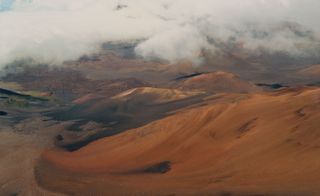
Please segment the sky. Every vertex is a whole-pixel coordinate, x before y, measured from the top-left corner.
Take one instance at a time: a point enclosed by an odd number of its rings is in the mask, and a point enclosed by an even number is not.
[[[311,50],[319,45],[320,19],[320,0],[314,0],[196,0],[61,0],[0,0],[0,68],[17,59],[32,58],[42,63],[61,64],[67,60],[74,60],[85,54],[90,54],[98,51],[102,43],[110,41],[117,42],[126,42],[134,40],[141,40],[135,50],[136,54],[147,59],[157,58],[173,63],[183,60],[188,60],[200,65],[202,60],[200,53],[204,50],[214,53],[218,50],[217,43],[226,43],[233,39],[243,44],[245,50],[252,51],[263,48],[271,52],[283,51],[297,55],[302,55],[319,52]],[[287,28],[283,28],[284,21],[300,25],[298,34]],[[301,45],[307,46],[308,50],[301,50]]]
[[[14,1],[15,0],[4,0],[0,1],[1,2],[0,7],[0,12],[2,12],[10,10],[12,8]]]

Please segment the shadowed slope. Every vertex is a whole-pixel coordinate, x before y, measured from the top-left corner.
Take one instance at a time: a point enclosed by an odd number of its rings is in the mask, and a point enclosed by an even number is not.
[[[195,91],[184,91],[172,89],[145,87],[140,87],[125,91],[110,98],[106,97],[102,97],[86,96],[75,101],[76,104],[69,108],[64,108],[60,111],[54,112],[48,115],[52,116],[57,119],[62,121],[69,120],[76,120],[76,123],[71,126],[70,130],[78,133],[75,135],[81,135],[81,138],[77,137],[73,140],[65,139],[60,140],[57,144],[71,151],[76,150],[99,138],[114,135],[129,129],[136,128],[147,124],[155,120],[160,119],[168,115],[169,113],[195,103],[200,102],[205,95],[201,92]],[[83,131],[82,126],[92,121],[100,123],[102,128],[100,131],[94,133],[93,135],[87,136],[87,131]]]

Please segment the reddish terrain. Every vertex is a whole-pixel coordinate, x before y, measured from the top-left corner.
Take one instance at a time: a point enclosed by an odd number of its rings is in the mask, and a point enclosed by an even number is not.
[[[319,179],[320,161],[318,154],[319,146],[320,90],[316,88],[303,88],[299,89],[290,89],[269,93],[261,93],[248,95],[234,94],[213,96],[206,101],[205,105],[183,110],[178,113],[136,129],[130,130],[124,133],[94,142],[79,150],[71,153],[62,151],[57,149],[49,150],[43,153],[41,162],[37,168],[37,176],[41,185],[49,189],[77,195],[100,194],[176,194],[180,195],[191,194],[214,194],[229,195],[233,194],[284,195],[315,195],[320,193],[318,183]]]

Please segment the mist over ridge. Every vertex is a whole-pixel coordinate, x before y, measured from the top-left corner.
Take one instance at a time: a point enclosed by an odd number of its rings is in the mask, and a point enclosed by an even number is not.
[[[80,1],[74,0],[65,1],[61,0],[52,1],[48,0],[1,0],[0,5],[0,43],[0,68],[17,59],[32,58],[41,63],[58,64],[68,60],[74,60],[85,54],[90,54],[98,51],[102,43],[109,42],[128,42],[134,40],[141,40],[135,48],[136,54],[146,59],[158,59],[172,63],[187,59],[195,64],[201,64],[204,60],[203,53],[212,54],[223,51],[226,47],[237,47],[249,53],[266,52],[282,52],[297,56],[319,56],[320,26],[317,20],[320,16],[317,10],[320,5],[320,1],[312,0],[301,1],[295,0],[231,0],[223,2],[216,0],[200,0],[196,2],[189,0],[137,0],[133,1],[125,0],[120,1],[114,0],[84,0]]]

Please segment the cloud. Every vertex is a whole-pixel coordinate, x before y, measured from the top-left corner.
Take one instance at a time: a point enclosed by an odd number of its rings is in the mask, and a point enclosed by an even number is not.
[[[175,63],[181,60],[190,59],[196,64],[200,64],[202,60],[201,53],[202,49],[214,49],[212,45],[210,45],[203,35],[195,28],[189,25],[184,26],[179,26],[175,28],[169,30],[155,35],[138,45],[135,50],[137,54],[146,58],[165,60]]]
[[[0,67],[17,59],[31,57],[40,62],[59,64],[66,60],[75,59],[84,54],[88,54],[97,51],[101,43],[109,41],[118,41],[143,40],[135,50],[137,54],[147,59],[153,58],[175,62],[182,60],[190,60],[197,64],[203,60],[202,51],[216,52],[223,43],[242,43],[245,50],[252,51],[263,48],[272,52],[283,51],[294,54],[307,53],[303,48],[313,48],[317,51],[316,45],[319,41],[320,23],[317,19],[320,17],[320,0],[229,0],[225,1],[215,0],[157,0],[74,0],[0,0]]]

